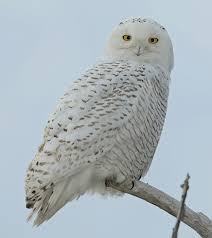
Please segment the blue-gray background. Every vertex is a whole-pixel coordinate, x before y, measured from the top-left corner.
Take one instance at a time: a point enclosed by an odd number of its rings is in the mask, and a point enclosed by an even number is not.
[[[212,189],[211,185],[212,177],[211,169],[212,127],[212,82],[211,73],[212,65],[211,58],[212,54],[211,1],[206,1],[135,0],[121,1],[107,0],[103,1],[41,0],[0,0],[0,78],[1,82],[0,95],[0,138],[1,142],[0,175],[0,237],[33,237],[45,238],[66,237],[123,237],[170,237],[175,219],[157,208],[139,199],[129,196],[116,199],[112,198],[106,199],[85,196],[79,200],[69,204],[62,210],[58,212],[54,218],[37,229],[31,227],[25,220],[28,212],[25,208],[24,193],[24,181],[25,171],[30,161],[33,157],[42,138],[43,129],[49,114],[55,106],[57,100],[63,93],[64,89],[102,54],[106,39],[111,30],[119,21],[131,16],[146,16],[154,18],[163,24],[168,30],[173,41],[175,52],[175,68],[172,74],[171,90],[167,118],[162,137],[153,163],[145,181],[163,190],[177,198],[181,196],[180,186],[187,172],[191,174],[191,185],[187,201],[188,205],[195,210],[200,210],[212,217]],[[192,238],[199,236],[190,229],[182,224],[179,238]]]

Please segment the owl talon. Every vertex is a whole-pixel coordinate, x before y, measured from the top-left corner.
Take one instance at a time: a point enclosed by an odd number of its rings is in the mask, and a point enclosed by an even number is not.
[[[134,188],[135,184],[134,180],[133,182],[132,180],[132,186],[130,190],[132,190]]]
[[[105,182],[105,187],[110,187],[111,183],[112,182],[108,179],[106,179]]]

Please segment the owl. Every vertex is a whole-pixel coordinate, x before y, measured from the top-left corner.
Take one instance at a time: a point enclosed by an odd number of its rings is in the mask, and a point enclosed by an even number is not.
[[[108,180],[121,185],[126,181],[133,181],[138,180],[145,175],[150,166],[159,141],[165,118],[169,91],[170,74],[173,67],[173,50],[170,38],[165,28],[152,19],[137,18],[131,18],[119,23],[113,30],[107,42],[104,55],[96,64],[75,80],[60,99],[56,108],[48,120],[44,133],[43,141],[28,168],[25,181],[26,201],[26,207],[30,209],[29,219],[34,218],[34,225],[38,226],[51,217],[68,202],[78,198],[86,193],[95,193],[103,195],[121,195],[116,190],[108,186]]]

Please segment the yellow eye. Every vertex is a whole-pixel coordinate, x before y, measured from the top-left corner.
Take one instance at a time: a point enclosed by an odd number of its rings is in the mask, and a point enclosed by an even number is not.
[[[131,36],[129,35],[123,35],[122,37],[124,41],[130,41],[131,40]]]
[[[148,42],[152,44],[156,44],[159,40],[158,38],[154,37],[150,37],[148,40]]]

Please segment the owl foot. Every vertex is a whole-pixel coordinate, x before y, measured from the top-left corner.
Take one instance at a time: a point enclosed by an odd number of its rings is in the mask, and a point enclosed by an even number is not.
[[[134,181],[131,177],[127,177],[129,178],[125,178],[122,182],[117,182],[116,180],[110,179],[106,179],[105,182],[105,186],[107,187],[111,187],[116,189],[117,188],[121,190],[128,190],[128,191],[133,189],[134,185]]]

